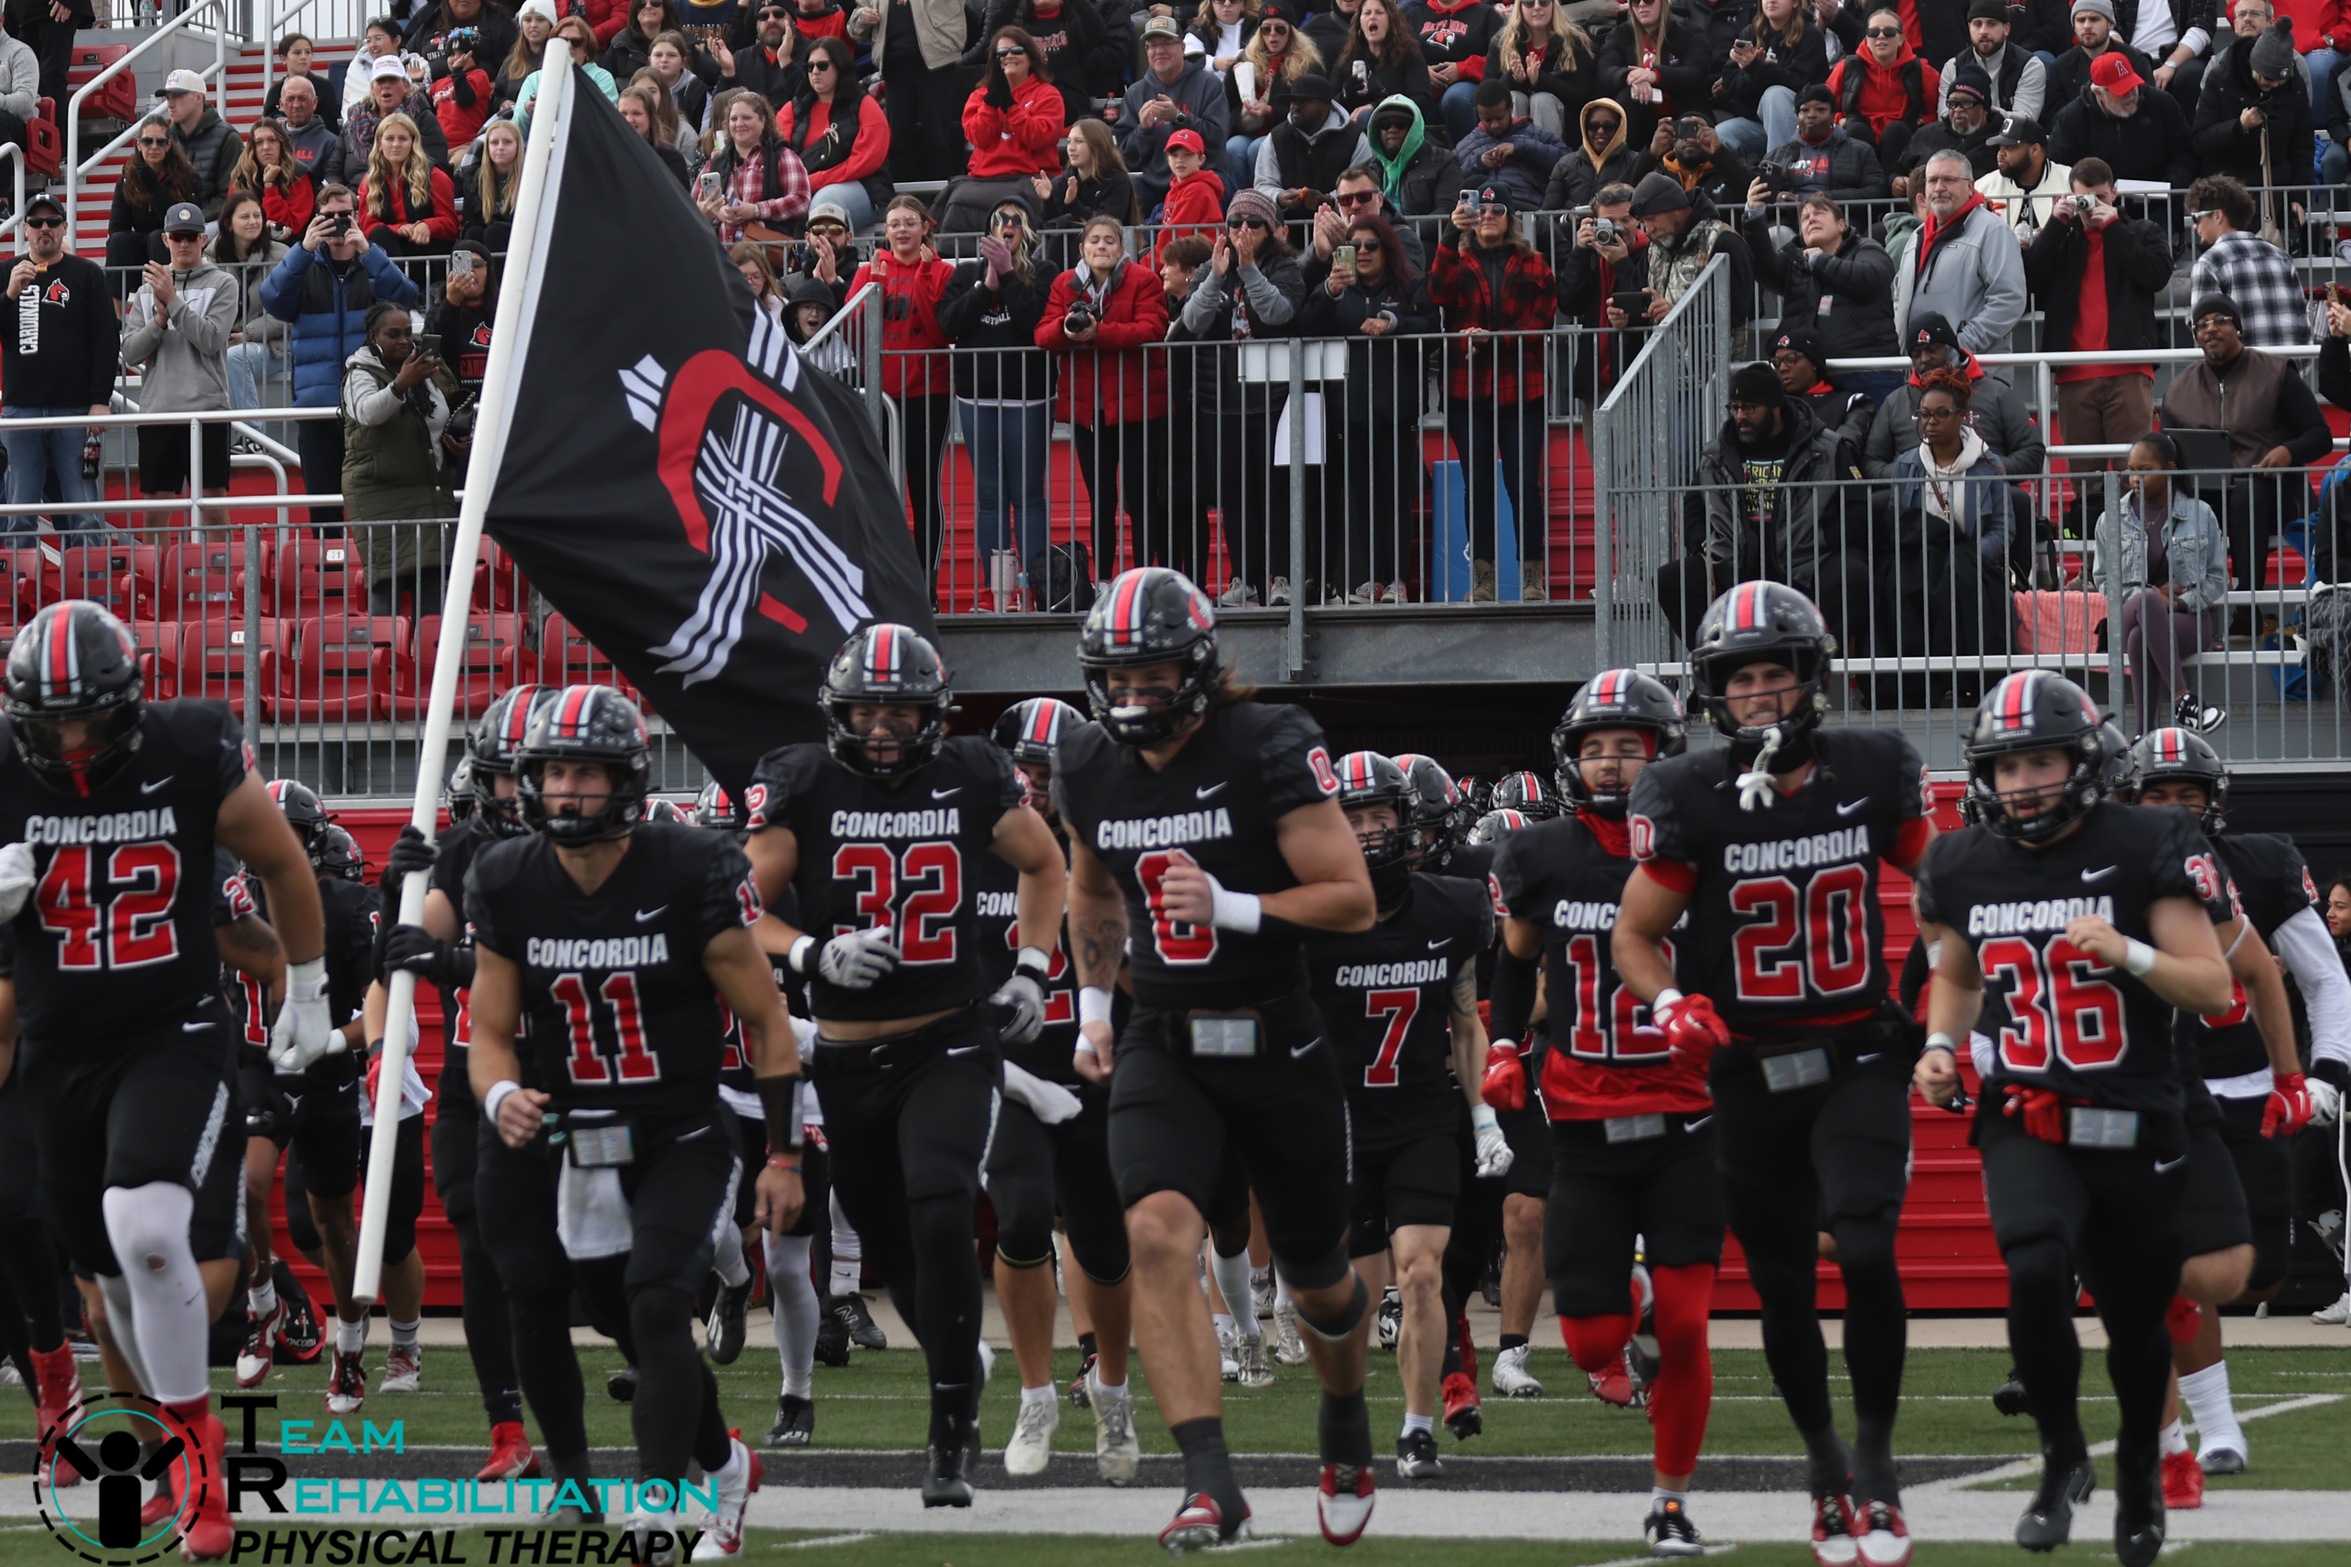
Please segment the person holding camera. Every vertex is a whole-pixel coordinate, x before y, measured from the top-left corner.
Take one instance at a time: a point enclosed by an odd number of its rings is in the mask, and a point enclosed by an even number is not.
[[[1838,202],[1823,193],[1806,194],[1795,213],[1798,237],[1774,248],[1768,187],[1760,178],[1749,189],[1742,221],[1758,281],[1782,294],[1781,321],[1809,326],[1830,359],[1885,357],[1899,352],[1893,316],[1895,265],[1878,241],[1848,223]],[[1848,378],[1853,388],[1879,398],[1900,381],[1900,372],[1856,372]]]
[[[261,304],[270,315],[291,324],[288,339],[295,407],[334,407],[339,404],[344,368],[352,353],[364,344],[366,313],[379,302],[409,308],[421,302],[421,291],[356,224],[357,196],[347,185],[330,184],[319,191],[317,213],[303,237],[259,288]],[[294,425],[304,478],[316,491],[341,482],[346,447],[340,421],[304,420]],[[340,505],[317,505],[309,509],[313,525],[341,523],[344,513]]]
[[[1024,607],[1024,571],[1050,541],[1046,478],[1053,368],[1035,341],[1051,285],[1026,206],[1007,199],[992,212],[978,258],[958,265],[937,308],[939,324],[961,351],[952,357],[952,376],[957,420],[974,475],[975,556],[979,580],[972,585],[972,610],[1006,612]]]
[[[1134,555],[1147,560],[1164,534],[1166,501],[1176,487],[1167,469],[1167,371],[1162,357],[1146,351],[1167,335],[1170,305],[1154,269],[1126,255],[1123,224],[1107,214],[1089,220],[1081,236],[1079,264],[1053,280],[1034,334],[1037,346],[1063,358],[1054,416],[1072,425],[1072,441],[1092,504],[1091,570],[1098,579],[1109,576],[1117,559],[1117,518],[1122,485],[1129,517],[1139,531]],[[1188,573],[1199,564],[1196,540],[1167,540],[1164,559]]]
[[[2060,425],[2065,441],[2077,444],[2125,444],[2153,425],[2155,366],[2129,358],[2135,352],[2168,346],[2156,311],[2172,280],[2173,258],[2161,226],[2120,211],[2111,168],[2093,157],[2070,171],[2071,196],[2056,203],[2053,218],[2038,231],[2024,257],[2027,286],[2043,314],[2041,350],[2112,355],[2112,362],[2064,364],[2054,370]],[[2119,465],[2111,459],[2072,459],[2067,464],[2076,471],[2101,471]]]
[[[440,72],[426,90],[450,148],[469,147],[488,118],[494,102],[492,74],[481,64],[484,37],[477,27],[453,27],[444,39],[444,52],[439,56]]]
[[[1720,138],[1717,128],[1703,115],[1695,114],[1660,120],[1646,153],[1634,163],[1633,183],[1653,172],[1665,172],[1690,191],[1702,193],[1720,209],[1741,204],[1754,175],[1738,154]]]
[[[1773,148],[1756,172],[1768,198],[1824,195],[1838,204],[1877,200],[1887,193],[1888,183],[1875,151],[1836,123],[1836,98],[1824,84],[1805,87],[1797,96],[1794,138]]]
[[[1592,332],[1590,351],[1570,356],[1571,389],[1576,401],[1588,410],[1600,404],[1639,349],[1641,340],[1629,334],[1646,324],[1646,232],[1631,217],[1633,187],[1620,181],[1600,188],[1592,205],[1570,209],[1571,243],[1555,274],[1560,313]]]
[[[1741,352],[1754,303],[1753,260],[1746,244],[1719,215],[1710,199],[1688,191],[1669,175],[1652,172],[1635,185],[1632,213],[1647,232],[1650,242],[1647,259],[1649,298],[1646,314],[1649,323],[1660,322],[1695,282],[1716,253],[1729,262],[1731,323],[1734,335],[1734,355]]]
[[[451,477],[467,455],[469,442],[450,429],[454,406],[462,395],[447,367],[415,339],[407,306],[377,302],[364,317],[364,344],[346,361],[340,399],[345,452],[341,479],[347,516],[354,522],[418,521],[419,527],[372,527],[358,530],[369,586],[370,614],[422,616],[440,613],[444,590],[442,559],[446,525],[457,513]]]
[[[441,343],[441,356],[463,390],[478,394],[485,374],[498,293],[495,265],[488,248],[477,241],[460,241],[453,247],[442,295],[428,314],[427,331]]]
[[[1761,0],[1747,26],[1729,43],[1726,68],[1719,84],[1725,106],[1738,116],[1721,121],[1717,129],[1742,158],[1757,158],[1769,147],[1792,139],[1795,132],[1794,113],[1801,90],[1825,82],[1830,72],[1825,36],[1815,25],[1804,0]]]
[[[449,69],[450,35],[464,30],[474,35],[467,52],[494,77],[497,64],[507,58],[519,38],[518,26],[510,8],[496,0],[438,0],[418,7],[408,27],[405,48],[434,62],[436,77]]]
[[[2205,73],[2189,137],[2199,176],[2229,176],[2250,189],[2307,184],[2314,158],[2314,119],[2308,89],[2296,67],[2297,49],[2292,18],[2282,18],[2250,46],[2231,49],[2218,68]],[[2268,196],[2261,226],[2282,229],[2303,219],[2304,208],[2280,195]]]

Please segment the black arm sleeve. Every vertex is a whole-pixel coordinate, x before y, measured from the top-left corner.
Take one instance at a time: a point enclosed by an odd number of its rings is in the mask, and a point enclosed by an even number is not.
[[[1539,960],[1520,958],[1513,954],[1506,941],[1497,950],[1491,981],[1489,1034],[1492,1039],[1524,1044],[1532,1013]]]

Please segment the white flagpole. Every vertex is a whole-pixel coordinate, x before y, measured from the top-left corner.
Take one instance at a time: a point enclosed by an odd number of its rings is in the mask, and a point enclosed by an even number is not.
[[[519,183],[509,252],[510,269],[497,306],[456,534],[453,541],[435,669],[428,697],[411,822],[430,839],[434,836],[468,619],[467,612],[485,518],[503,452],[544,254],[542,231],[548,224],[550,164],[569,118],[572,65],[569,42],[557,34],[548,41]],[[366,1308],[379,1301],[384,1245],[413,1016],[416,975],[402,969],[391,978],[353,1291],[354,1303]],[[400,894],[399,923],[422,924],[429,887],[427,873],[408,876]]]

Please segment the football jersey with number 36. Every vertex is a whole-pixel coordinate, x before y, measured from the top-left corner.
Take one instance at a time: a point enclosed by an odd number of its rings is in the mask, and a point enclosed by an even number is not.
[[[1252,935],[1156,918],[1152,895],[1173,864],[1197,864],[1227,889],[1264,895],[1299,885],[1278,847],[1277,823],[1293,810],[1337,795],[1339,784],[1319,727],[1298,707],[1245,701],[1213,707],[1167,767],[1155,772],[1136,749],[1116,744],[1094,723],[1064,733],[1053,787],[1061,818],[1073,841],[1084,843],[1117,880],[1127,904],[1133,988],[1139,1004],[1162,1007],[1240,1007],[1302,989],[1301,936],[1294,931],[1266,930]]]

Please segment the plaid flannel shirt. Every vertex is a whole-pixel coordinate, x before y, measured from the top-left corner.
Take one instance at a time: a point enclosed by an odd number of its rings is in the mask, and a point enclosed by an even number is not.
[[[2293,265],[2282,250],[2255,234],[2233,231],[2225,234],[2194,262],[2191,277],[2191,299],[2215,292],[2225,293],[2238,308],[2245,344],[2261,348],[2283,348],[2312,342],[2308,305]]]
[[[760,154],[739,160],[724,194],[728,200],[756,207],[759,221],[773,225],[788,223],[803,217],[812,203],[812,189],[804,164],[787,149],[763,144]],[[780,196],[769,200],[761,200],[765,182],[767,158],[774,157]],[[721,221],[717,227],[721,243],[729,246],[744,238],[744,226]]]

